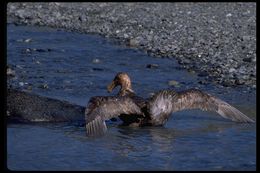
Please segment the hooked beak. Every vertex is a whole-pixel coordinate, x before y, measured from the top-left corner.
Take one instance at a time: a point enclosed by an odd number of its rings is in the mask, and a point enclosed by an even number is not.
[[[112,92],[113,89],[117,86],[115,82],[113,81],[107,86],[107,90],[109,93]]]

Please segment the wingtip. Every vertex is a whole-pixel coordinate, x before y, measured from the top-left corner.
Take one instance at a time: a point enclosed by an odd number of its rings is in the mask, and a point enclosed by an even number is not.
[[[98,118],[86,124],[86,135],[90,137],[93,137],[102,136],[106,133],[107,129],[105,122],[100,118]]]
[[[255,123],[255,121],[247,116],[236,108],[224,102],[224,104],[221,104],[221,105],[217,111],[219,114],[225,118],[231,119],[233,121],[240,123]]]

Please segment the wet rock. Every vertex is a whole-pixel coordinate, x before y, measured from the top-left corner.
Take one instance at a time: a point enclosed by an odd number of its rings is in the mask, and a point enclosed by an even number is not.
[[[13,70],[9,67],[7,67],[7,76],[14,77],[15,75],[15,71]]]
[[[28,48],[24,49],[22,49],[22,53],[25,54],[33,52],[32,51],[32,49]]]
[[[229,73],[232,73],[238,71],[236,69],[232,68],[230,68],[229,71]]]
[[[169,86],[180,87],[180,83],[178,81],[172,80],[167,82],[169,83],[168,84]]]
[[[158,68],[160,66],[157,64],[148,64],[147,63],[146,68],[150,68],[150,69],[154,68]]]
[[[96,58],[92,60],[92,63],[97,64],[101,62],[101,60],[97,58]]]
[[[32,39],[30,38],[26,39],[23,41],[26,43],[32,42]]]
[[[155,94],[156,93],[152,92],[148,94],[150,98],[151,97],[155,95]]]
[[[25,83],[23,82],[19,82],[19,86],[23,87]]]
[[[139,41],[135,39],[129,39],[129,41],[128,45],[132,47],[135,47],[139,45]]]
[[[197,76],[201,77],[205,77],[209,75],[208,72],[204,71],[197,74],[199,75]]]
[[[40,87],[38,88],[47,89],[49,88],[48,84],[42,84],[38,86]]]
[[[92,68],[93,71],[104,71],[104,69],[100,68]]]
[[[202,85],[208,85],[210,83],[208,81],[204,80],[200,80],[198,83]]]
[[[250,62],[248,63],[252,62],[252,59],[250,58],[243,58],[244,63],[245,62]]]
[[[47,49],[43,49],[39,48],[41,49],[35,49],[35,51],[40,52],[47,52],[49,50]]]
[[[32,86],[30,84],[27,88],[27,90],[32,90]]]
[[[240,79],[236,79],[235,82],[236,85],[243,85],[245,82],[244,81]]]

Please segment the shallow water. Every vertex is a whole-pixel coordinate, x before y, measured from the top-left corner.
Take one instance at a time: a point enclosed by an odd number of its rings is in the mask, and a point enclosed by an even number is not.
[[[7,124],[7,167],[12,170],[256,170],[256,124],[239,124],[224,119],[214,113],[193,110],[175,113],[169,120],[164,127],[148,127],[140,128],[120,127],[112,123],[108,123],[108,132],[105,136],[98,138],[86,138],[84,127],[79,127],[66,123]],[[256,112],[256,96],[255,91],[248,91],[246,87],[230,88],[215,86],[213,84],[201,85],[197,82],[202,79],[195,74],[181,69],[174,59],[151,57],[140,51],[119,45],[113,40],[109,40],[97,35],[89,35],[73,33],[43,27],[21,26],[8,25],[7,36],[7,63],[14,66],[18,78],[12,78],[10,82],[15,88],[29,89],[29,91],[37,94],[69,101],[85,106],[91,96],[102,95],[109,95],[106,91],[106,86],[113,78],[116,73],[120,71],[128,72],[133,81],[133,87],[137,94],[147,98],[150,94],[161,89],[169,88],[168,81],[173,80],[179,81],[179,85],[175,87],[176,90],[197,87],[217,96],[235,106],[255,120]],[[145,68],[149,64],[157,64],[159,68]],[[41,87],[47,84],[48,88]]]

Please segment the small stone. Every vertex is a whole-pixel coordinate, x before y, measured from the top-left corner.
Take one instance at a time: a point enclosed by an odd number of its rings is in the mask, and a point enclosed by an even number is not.
[[[235,81],[236,86],[237,85],[241,85],[245,84],[245,82],[241,80],[237,79]]]
[[[157,64],[149,64],[145,67],[147,68],[151,68],[150,69],[154,68],[158,68],[160,66]]]
[[[129,38],[129,35],[125,33],[124,34],[124,38]]]
[[[246,35],[247,36],[244,36],[242,37],[243,41],[250,41],[251,39],[251,37]]]
[[[24,51],[28,53],[31,52],[31,49],[28,48]]]
[[[205,80],[201,80],[197,83],[204,85],[210,84],[209,83],[209,82]]]
[[[24,82],[19,82],[19,86],[24,86]]]
[[[246,62],[252,62],[252,59],[250,58],[243,58],[243,61]]]
[[[150,98],[151,97],[155,95],[155,94],[156,93],[152,92],[148,94]]]
[[[27,49],[23,49],[22,52],[23,53],[31,53],[33,51],[29,48],[25,48]]]
[[[24,42],[28,43],[32,41],[32,39],[30,37],[29,39],[25,39]]]
[[[7,76],[9,76],[14,77],[15,75],[15,71],[8,67],[7,70]]]
[[[203,77],[208,76],[208,73],[205,71],[201,72],[197,75],[200,77]]]
[[[27,87],[27,90],[32,90],[32,86],[31,85]]]
[[[236,72],[236,69],[232,68],[230,68],[229,70],[229,74],[230,73]]]
[[[104,71],[104,69],[100,68],[92,68],[93,71]]]
[[[96,58],[92,60],[92,63],[97,64],[101,62],[98,58]]]
[[[168,82],[168,84],[169,86],[180,87],[180,85],[178,81],[172,80]]]
[[[40,88],[44,89],[48,89],[49,88],[47,84],[43,84],[39,86]]]
[[[138,46],[139,45],[139,41],[135,39],[130,39],[129,42],[129,46],[134,47]]]
[[[232,15],[233,14],[229,13],[225,16],[227,17],[231,17]]]
[[[42,49],[35,49],[35,51],[40,52],[46,52],[46,50]]]
[[[21,65],[16,65],[17,68],[22,69],[23,69],[23,66]]]

